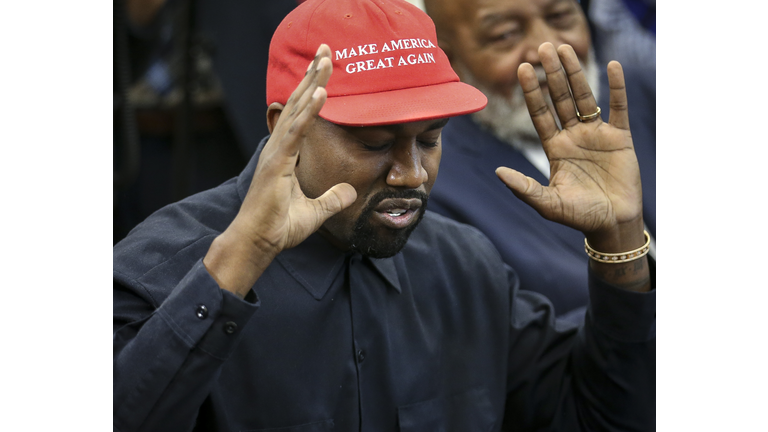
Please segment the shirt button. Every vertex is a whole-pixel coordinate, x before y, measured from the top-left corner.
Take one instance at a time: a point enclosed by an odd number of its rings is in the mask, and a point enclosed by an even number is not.
[[[360,363],[364,361],[365,357],[365,351],[363,350],[358,350],[357,353],[357,359]]]
[[[200,320],[207,318],[208,314],[208,310],[206,306],[204,305],[198,305],[197,309],[196,310],[196,315]]]
[[[237,325],[235,322],[229,321],[231,322],[227,322],[224,326],[224,331],[228,334],[234,334],[237,329]]]

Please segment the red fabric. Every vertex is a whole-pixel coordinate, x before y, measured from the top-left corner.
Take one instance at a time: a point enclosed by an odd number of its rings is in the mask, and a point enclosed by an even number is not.
[[[409,3],[399,0],[308,0],[289,14],[277,28],[271,43],[267,79],[267,103],[278,102],[285,104],[303,77],[320,44],[325,43],[332,49],[333,72],[327,87],[328,99],[319,116],[335,123],[346,125],[380,125],[447,117],[478,111],[488,102],[482,93],[470,86],[460,82],[443,51],[438,47],[434,24],[424,12]]]

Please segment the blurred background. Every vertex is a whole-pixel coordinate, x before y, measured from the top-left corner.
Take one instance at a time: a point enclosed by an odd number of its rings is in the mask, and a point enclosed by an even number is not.
[[[177,0],[114,0],[113,151],[114,184],[113,203],[113,243],[119,241],[138,223],[163,206],[200,191],[211,188],[240,173],[259,142],[267,134],[265,85],[269,43],[273,32],[284,16],[298,4],[297,0],[248,1]]]
[[[113,0],[113,94],[113,244],[119,241],[136,225],[161,207],[195,193],[215,186],[240,173],[261,139],[267,135],[265,86],[269,44],[273,32],[282,19],[303,0],[240,1],[228,0]],[[581,5],[588,14],[598,57],[607,57],[652,67],[655,75],[655,0],[582,0]],[[423,9],[422,0],[412,0],[413,4]]]

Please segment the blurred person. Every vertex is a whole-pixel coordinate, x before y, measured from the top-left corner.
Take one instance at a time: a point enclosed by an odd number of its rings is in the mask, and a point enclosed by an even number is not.
[[[544,42],[570,45],[580,60],[583,72],[602,107],[608,104],[607,76],[601,73],[590,40],[589,24],[582,8],[573,0],[426,0],[425,9],[435,22],[439,43],[461,80],[479,89],[488,97],[488,106],[480,112],[454,119],[444,128],[442,136],[443,152],[440,175],[431,194],[430,207],[433,211],[478,228],[491,239],[507,263],[514,267],[527,287],[550,297],[559,316],[578,321],[583,318],[588,299],[588,287],[583,281],[587,271],[583,237],[578,231],[543,219],[530,207],[519,201],[506,199],[508,191],[497,180],[492,170],[501,162],[544,184],[549,180],[551,167],[526,107],[523,91],[518,84],[517,69],[523,61],[532,64],[543,90],[547,94],[546,74],[536,50]],[[650,234],[655,234],[655,95],[637,81],[634,71],[625,69],[633,137],[642,175],[645,220]]]
[[[266,92],[263,83],[266,78],[269,42],[278,23],[299,3],[295,0],[257,2],[196,0],[115,0],[115,48],[116,94],[120,93],[122,102],[116,103],[115,139],[114,143],[115,181],[113,219],[113,244],[121,239],[140,222],[156,210],[181,198],[212,187],[238,174],[246,164],[261,139],[268,131],[262,119],[266,116]]]
[[[596,52],[599,58],[607,60],[615,59],[621,63],[623,67],[646,69],[649,75],[655,74],[656,66],[656,21],[655,0],[590,0],[588,14],[594,34],[593,38]]]
[[[477,230],[426,210],[441,158],[440,134],[452,117],[481,110],[487,100],[477,89],[460,82],[437,43],[434,26],[423,12],[399,0],[309,0],[288,15],[273,36],[267,80],[269,132],[239,177],[166,207],[151,216],[114,247],[113,419],[115,431],[289,430],[294,431],[648,430],[653,427],[655,403],[655,289],[647,258],[648,236],[643,233],[640,179],[627,119],[623,77],[619,63],[608,65],[612,87],[609,123],[592,114],[599,108],[583,75],[550,75],[547,86],[559,102],[554,113],[548,109],[532,66],[523,63],[518,71],[531,111],[540,113],[535,126],[549,154],[569,163],[553,164],[553,181],[547,188],[506,167],[496,170],[510,200],[522,199],[548,218],[584,232],[589,244],[592,309],[582,326],[557,321],[546,297],[526,290],[486,237]],[[545,68],[574,72],[580,66],[573,48],[546,43],[538,50]],[[568,95],[568,86],[578,90],[580,116]]]

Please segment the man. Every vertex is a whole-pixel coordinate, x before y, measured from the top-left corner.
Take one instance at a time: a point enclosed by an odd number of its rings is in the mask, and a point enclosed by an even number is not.
[[[576,230],[544,219],[532,208],[520,201],[506,199],[509,190],[493,175],[493,170],[500,162],[546,185],[550,175],[549,162],[527,110],[523,93],[517,79],[517,68],[525,61],[533,65],[543,89],[546,94],[545,71],[536,51],[542,43],[549,42],[556,46],[571,45],[582,64],[590,86],[603,96],[600,106],[608,106],[607,76],[601,76],[591,45],[588,22],[581,7],[573,0],[427,0],[424,6],[435,22],[439,41],[461,79],[479,89],[489,98],[488,106],[482,111],[452,120],[442,133],[443,152],[440,177],[431,193],[430,209],[461,222],[475,226],[490,238],[506,262],[516,269],[523,285],[545,295],[553,302],[558,315],[576,321],[582,319],[588,300],[587,267],[582,234]],[[643,189],[644,220],[652,237],[655,232],[655,92],[642,79],[643,75],[625,69],[633,140],[640,165]]]
[[[556,323],[551,305],[541,295],[521,290],[514,271],[505,266],[489,241],[476,230],[425,210],[440,165],[440,132],[450,117],[482,109],[486,100],[478,90],[460,82],[437,44],[433,25],[424,13],[402,1],[307,1],[286,17],[273,36],[267,82],[269,132],[241,177],[158,211],[114,248],[114,426],[116,430],[279,430],[283,431],[366,430],[649,430],[654,422],[654,294],[645,251],[638,169],[627,124],[621,70],[617,63],[609,69],[615,89],[610,124],[589,116],[578,117],[572,101],[555,106],[564,130],[560,131],[546,106],[530,65],[521,66],[520,77],[545,145],[570,164],[563,165],[547,189],[511,169],[499,168],[498,175],[513,192],[551,218],[586,232],[589,245],[600,252],[591,265],[592,310],[582,328]],[[572,72],[579,66],[573,50],[545,45],[540,49],[546,65]],[[563,74],[549,76],[552,93],[568,91]],[[572,74],[568,84],[586,95],[590,90],[581,74]],[[594,98],[586,97],[576,103],[583,113],[597,110]],[[578,157],[583,148],[594,148],[589,159]]]

